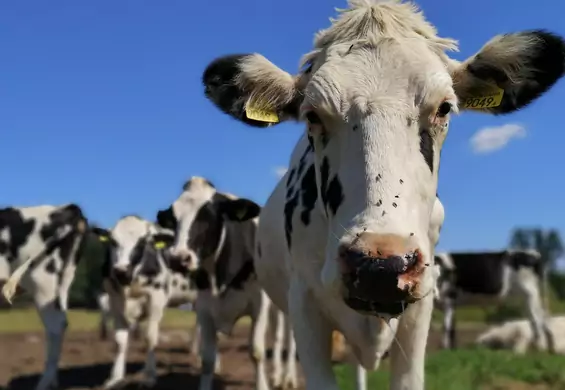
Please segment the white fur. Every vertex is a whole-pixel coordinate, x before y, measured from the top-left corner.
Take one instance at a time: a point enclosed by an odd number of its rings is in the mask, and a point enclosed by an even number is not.
[[[518,354],[524,354],[530,346],[535,343],[535,338],[533,334],[531,324],[529,319],[506,321],[502,324],[492,326],[477,337],[476,344],[491,348],[496,348],[509,349]],[[555,345],[555,352],[561,354],[565,354],[565,316],[557,316],[548,318],[548,325],[554,337]]]

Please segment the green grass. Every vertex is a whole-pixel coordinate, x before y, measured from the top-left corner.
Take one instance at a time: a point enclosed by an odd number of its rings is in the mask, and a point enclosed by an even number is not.
[[[483,349],[461,349],[454,351],[440,351],[429,355],[426,360],[426,389],[433,390],[469,390],[492,389],[513,389],[518,384],[522,385],[519,389],[528,389],[527,385],[546,385],[542,389],[565,389],[565,357],[538,353],[534,353],[523,356],[518,356],[506,351],[494,351]],[[355,389],[354,372],[351,366],[345,365],[339,365],[334,368],[342,390]],[[388,388],[389,374],[387,360],[378,371],[369,373],[368,382],[368,388]],[[511,383],[506,387],[498,387],[502,383]]]
[[[0,334],[42,331],[43,327],[35,308],[26,308],[24,309],[10,309],[0,311]],[[68,315],[69,327],[68,331],[93,331],[98,329],[99,320],[100,316],[99,311],[75,310],[69,310]],[[176,309],[167,309],[162,324],[163,327],[179,328],[186,328],[194,323],[195,317],[193,313]]]

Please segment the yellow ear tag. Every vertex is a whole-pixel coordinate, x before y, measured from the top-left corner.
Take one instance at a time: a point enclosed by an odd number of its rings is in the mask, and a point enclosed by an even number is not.
[[[267,109],[261,108],[254,104],[248,101],[245,108],[247,118],[258,121],[270,123],[278,123],[279,121],[278,115],[273,111]]]
[[[99,240],[102,242],[106,242],[110,240],[109,239],[107,236],[99,236]]]
[[[501,104],[504,93],[504,90],[497,87],[495,87],[491,93],[484,96],[472,97],[466,99],[462,105],[462,107],[469,109],[483,109],[495,107],[499,106]]]
[[[161,249],[165,247],[166,245],[166,243],[162,241],[158,241],[154,243],[154,247],[157,249]]]

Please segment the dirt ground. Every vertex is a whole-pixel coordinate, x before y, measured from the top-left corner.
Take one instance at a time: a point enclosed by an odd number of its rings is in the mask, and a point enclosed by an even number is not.
[[[59,373],[60,390],[102,389],[101,385],[110,372],[114,349],[112,341],[101,341],[96,333],[73,332],[66,335]],[[38,332],[14,335],[0,335],[0,390],[33,390],[42,369],[44,354],[44,336]],[[196,358],[188,352],[188,331],[171,329],[163,331],[157,353],[159,376],[157,390],[178,390],[197,389],[199,376]],[[220,340],[220,350],[222,362],[222,373],[216,378],[214,390],[224,389],[231,390],[249,390],[254,389],[253,368],[247,353],[247,338],[248,330],[246,326],[239,326],[232,337]],[[127,381],[122,389],[127,390],[139,389],[140,375],[135,375],[142,369],[145,356],[142,341],[135,341],[130,344],[127,371]],[[462,346],[474,340],[479,330],[470,330],[460,329],[458,333],[458,343]],[[439,331],[431,331],[429,349],[434,350],[440,346]]]

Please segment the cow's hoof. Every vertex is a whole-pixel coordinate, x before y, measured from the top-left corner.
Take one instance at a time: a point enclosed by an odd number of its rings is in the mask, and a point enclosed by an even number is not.
[[[140,384],[140,388],[145,389],[152,389],[156,387],[157,379],[155,378],[146,378],[148,379],[144,379]]]
[[[289,376],[285,376],[283,383],[283,389],[297,389],[298,387],[296,376],[288,375]]]
[[[120,387],[121,383],[122,385],[123,378],[110,378],[104,383],[103,388],[103,389],[108,390],[114,390]]]

